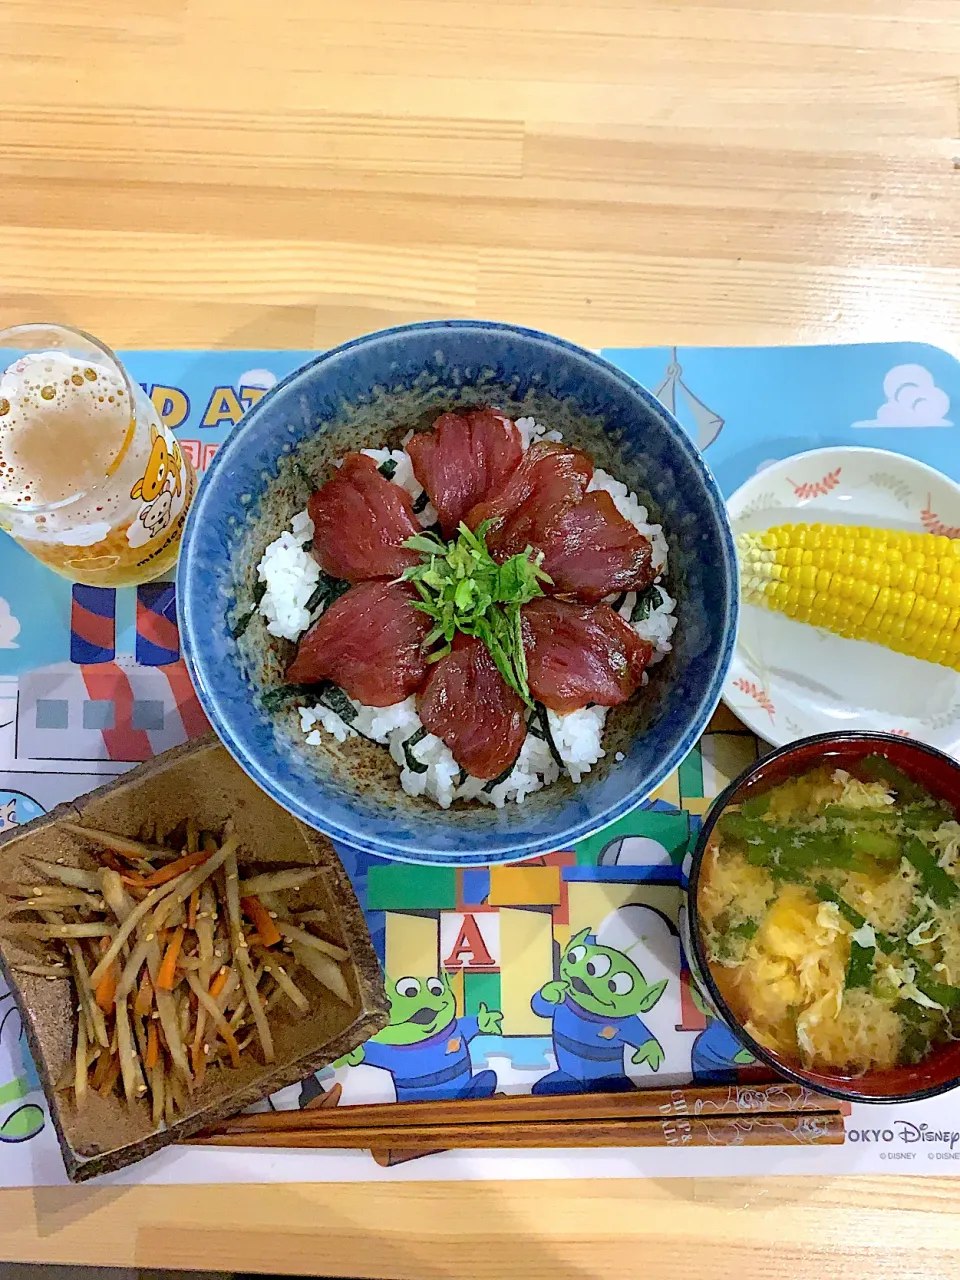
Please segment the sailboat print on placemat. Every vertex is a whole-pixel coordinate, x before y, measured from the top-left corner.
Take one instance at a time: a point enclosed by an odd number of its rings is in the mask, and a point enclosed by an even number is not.
[[[677,359],[677,348],[673,346],[671,359],[666,368],[664,380],[654,390],[654,394],[669,411],[690,431],[690,425],[683,410],[685,405],[694,428],[690,432],[699,449],[704,450],[717,439],[726,421],[701,401],[682,380],[682,368]],[[682,393],[681,405],[679,409],[677,391]]]

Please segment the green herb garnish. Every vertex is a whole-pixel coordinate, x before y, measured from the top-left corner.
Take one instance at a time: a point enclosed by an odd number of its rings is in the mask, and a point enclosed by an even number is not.
[[[384,461],[378,468],[381,475],[388,480],[392,481],[395,475],[397,468],[397,462],[391,458]]]
[[[490,522],[485,522],[474,532],[461,522],[456,540],[446,543],[430,531],[408,538],[403,546],[422,555],[421,564],[407,568],[402,577],[414,585],[421,598],[415,605],[435,623],[424,642],[431,663],[449,654],[457,630],[480,640],[485,645],[505,683],[532,707],[521,627],[521,606],[544,594],[541,583],[553,581],[540,567],[543,556],[530,547],[499,566],[489,553],[484,538]]]

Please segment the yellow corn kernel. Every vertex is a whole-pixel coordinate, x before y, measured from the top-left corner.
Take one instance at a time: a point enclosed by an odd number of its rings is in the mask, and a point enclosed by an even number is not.
[[[891,584],[902,590],[914,590],[917,576],[917,570],[901,562],[891,567]]]

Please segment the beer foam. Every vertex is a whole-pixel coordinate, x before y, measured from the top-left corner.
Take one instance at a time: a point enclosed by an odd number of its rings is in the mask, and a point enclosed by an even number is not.
[[[104,480],[126,437],[135,409],[120,371],[100,363],[74,358],[61,351],[42,351],[21,356],[0,375],[0,503],[15,510],[57,505],[95,490]]]

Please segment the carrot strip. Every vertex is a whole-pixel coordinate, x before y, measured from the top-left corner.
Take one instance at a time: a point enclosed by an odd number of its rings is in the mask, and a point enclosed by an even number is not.
[[[180,925],[175,931],[173,937],[167,946],[157,977],[157,989],[167,991],[172,991],[175,980],[177,962],[185,932],[184,927]]]
[[[173,862],[168,864],[145,878],[144,885],[148,888],[154,888],[175,879],[184,872],[204,863],[210,855],[207,851],[200,851],[187,854]]]
[[[147,1048],[145,1058],[145,1065],[148,1069],[152,1069],[157,1063],[159,1055],[159,1038],[156,1021],[151,1020],[148,1031]]]
[[[281,935],[273,919],[260,900],[255,895],[241,897],[240,904],[244,912],[256,927],[261,945],[268,947],[274,946],[281,942]]]
[[[222,966],[210,986],[209,993],[213,999],[217,999],[221,994],[229,976],[229,968],[226,966]]]
[[[96,988],[95,995],[96,1002],[100,1009],[106,1012],[112,1012],[116,993],[118,978],[117,966],[113,964],[106,972]]]
[[[192,931],[196,931],[199,902],[199,888],[195,888],[190,895],[188,909],[188,928]]]
[[[114,963],[105,974],[95,989],[94,998],[99,1008],[105,1012],[111,1012],[115,997],[119,971]],[[109,945],[109,938],[101,938],[99,950],[101,955],[106,951]]]
[[[188,972],[186,976],[188,983],[196,994],[201,1005],[213,1020],[217,1030],[227,1046],[233,1066],[240,1067],[239,1049],[235,1036],[215,1001],[201,985],[196,975]]]
[[[198,1088],[202,1082],[205,1073],[206,1059],[202,1044],[193,1043],[190,1048],[190,1055],[192,1068]]]

